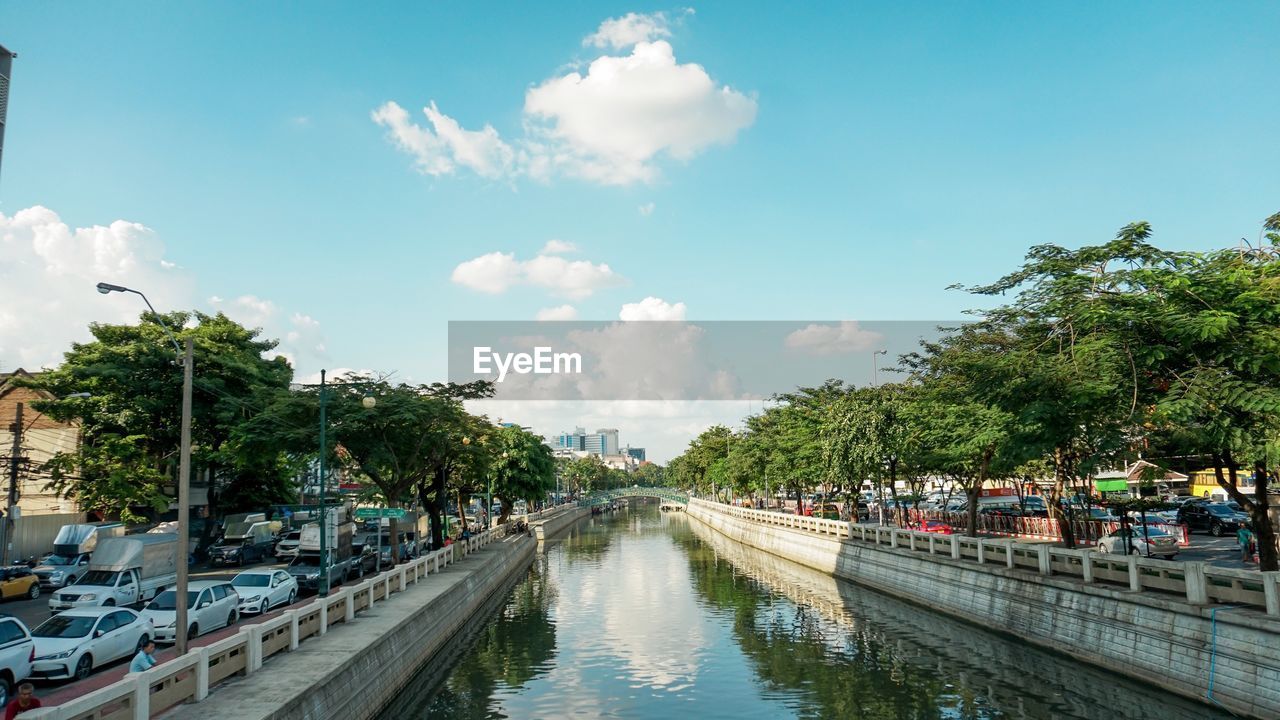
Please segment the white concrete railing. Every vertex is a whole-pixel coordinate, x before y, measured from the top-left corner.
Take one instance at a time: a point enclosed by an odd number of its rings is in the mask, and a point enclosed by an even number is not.
[[[948,535],[878,525],[829,520],[729,506],[691,498],[690,505],[762,524],[786,527],[894,549],[974,563],[978,565],[1023,570],[1042,575],[1073,579],[1086,584],[1119,585],[1135,592],[1157,592],[1182,596],[1190,604],[1224,603],[1254,607],[1272,616],[1280,616],[1280,573],[1215,567],[1200,561],[1188,562],[1099,553],[1092,549],[1065,549],[1042,543],[1020,543],[1009,539],[975,538],[958,535]]]
[[[508,526],[504,525],[479,533],[465,541],[452,544],[368,579],[296,608],[290,609],[267,621],[246,626],[237,634],[206,646],[191,649],[187,654],[141,673],[130,673],[121,680],[58,706],[36,709],[22,714],[23,720],[95,720],[128,718],[146,720],[185,701],[199,702],[207,697],[212,686],[233,675],[248,675],[262,668],[264,660],[276,654],[293,650],[307,638],[325,635],[333,624],[353,620],[357,613],[424,579],[506,535]]]

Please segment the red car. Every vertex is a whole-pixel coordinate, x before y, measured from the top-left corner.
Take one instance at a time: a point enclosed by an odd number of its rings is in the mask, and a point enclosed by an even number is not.
[[[954,533],[953,527],[947,523],[937,520],[927,520],[915,524],[915,529],[925,532],[949,535]]]

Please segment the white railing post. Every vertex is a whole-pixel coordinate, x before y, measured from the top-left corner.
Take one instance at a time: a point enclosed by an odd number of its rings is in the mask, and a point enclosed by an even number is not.
[[[1275,571],[1269,571],[1262,573],[1266,613],[1271,616],[1276,616],[1280,614],[1280,572]]]
[[[936,550],[935,535],[931,533],[928,537],[928,551],[930,555],[936,554]]]
[[[150,681],[147,672],[131,673],[127,676],[133,679],[134,685],[131,704],[135,720],[146,720],[150,718]]]
[[[1142,590],[1141,578],[1138,563],[1139,556],[1135,554],[1127,556],[1128,566],[1128,571],[1131,591],[1138,592]]]
[[[1209,603],[1207,580],[1203,561],[1184,562],[1184,574],[1186,599],[1189,604],[1205,604]]]
[[[980,565],[985,564],[985,550],[986,544],[984,538],[977,538],[977,563]]]
[[[327,634],[328,622],[328,597],[321,597],[319,600],[319,624],[320,622],[318,635],[322,636]]]
[[[399,592],[404,592],[406,588],[406,567],[401,567],[398,574],[399,580]]]
[[[245,629],[246,643],[248,651],[245,670],[245,676],[249,675],[258,670],[262,664],[262,629],[260,625],[251,625]]]
[[[355,616],[354,595],[351,587],[347,587],[342,590],[345,604],[344,620],[347,622],[353,621]]]
[[[1090,549],[1084,549],[1081,559],[1082,577],[1084,583],[1089,584],[1094,583],[1094,578],[1093,557],[1094,551]]]
[[[960,542],[960,536],[954,535],[950,535],[951,547],[951,558],[958,560],[962,558],[962,550]]]
[[[289,650],[292,651],[296,650],[300,641],[300,630],[299,615],[297,610],[289,610],[285,612],[290,618],[290,641]]]
[[[897,548],[899,543],[898,536],[899,532],[897,528],[892,528],[890,531],[890,548]]]
[[[1006,565],[1007,568],[1012,569],[1015,567],[1015,544],[1011,539],[1005,543]]]
[[[1052,567],[1050,551],[1050,545],[1043,543],[1035,545],[1037,551],[1038,567],[1039,573],[1047,576],[1052,574]]]
[[[199,660],[195,667],[196,685],[194,695],[194,699],[197,703],[203,700],[209,695],[209,651],[208,647],[202,647],[197,650],[199,656]],[[297,627],[295,615],[295,628]]]

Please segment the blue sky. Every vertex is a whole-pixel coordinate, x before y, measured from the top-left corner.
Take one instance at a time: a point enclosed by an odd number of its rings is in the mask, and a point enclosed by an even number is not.
[[[713,3],[694,6],[604,3],[470,4],[11,2],[0,5],[0,42],[16,52],[0,189],[10,267],[0,272],[11,317],[0,325],[0,369],[49,361],[92,319],[116,320],[137,309],[93,295],[65,297],[90,276],[151,283],[158,306],[220,307],[281,337],[303,374],[334,366],[390,370],[423,382],[443,376],[446,320],[533,318],[540,309],[570,305],[581,319],[617,319],[623,305],[657,297],[650,307],[692,319],[950,319],[977,303],[945,286],[986,281],[1016,266],[1029,244],[1099,242],[1130,220],[1149,219],[1166,246],[1207,248],[1257,236],[1260,220],[1280,209],[1279,48],[1274,39],[1280,7],[1273,3]],[[564,129],[591,97],[548,96],[552,119],[530,115],[527,94],[602,57],[627,59],[639,46],[584,42],[607,20],[630,14],[658,23],[640,42],[669,44],[677,70],[696,62],[716,92],[688,99],[623,97],[657,120],[637,127]],[[573,156],[562,169],[540,173],[518,158],[504,171],[477,173],[455,154],[449,171],[424,174],[421,161],[439,160],[438,145],[419,156],[398,147],[370,114],[390,101],[403,108],[417,135],[432,127],[421,109],[432,102],[466,131],[491,130],[508,151]],[[625,149],[646,142],[658,150],[637,156],[645,178],[621,181],[615,156],[604,180],[583,170],[604,144]],[[561,286],[526,265],[553,238],[574,245],[543,271],[586,262],[584,285]],[[503,281],[454,282],[455,267],[491,253],[506,254]],[[12,251],[58,223],[66,226],[58,250]],[[17,213],[37,205],[56,215],[16,223]]]

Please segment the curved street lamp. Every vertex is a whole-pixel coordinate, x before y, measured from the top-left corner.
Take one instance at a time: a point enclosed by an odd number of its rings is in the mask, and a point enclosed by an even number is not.
[[[179,656],[184,655],[188,648],[187,603],[183,600],[187,597],[188,583],[189,530],[191,431],[193,364],[193,343],[190,337],[185,338],[185,352],[180,349],[176,338],[160,315],[141,291],[100,281],[96,286],[99,293],[106,295],[115,292],[133,293],[141,297],[169,338],[177,353],[177,363],[183,367],[183,379],[180,444],[180,464],[178,484],[178,527],[175,592],[177,596],[175,626],[175,649]]]

